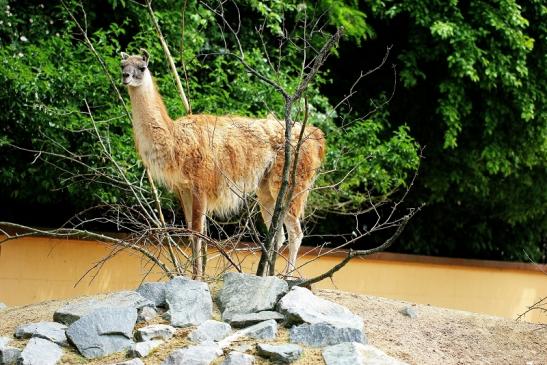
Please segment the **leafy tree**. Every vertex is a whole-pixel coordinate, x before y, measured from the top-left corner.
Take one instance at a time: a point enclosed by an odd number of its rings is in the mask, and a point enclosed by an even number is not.
[[[546,26],[544,20],[547,10],[543,1],[526,1],[504,0],[494,3],[486,1],[461,2],[455,1],[385,1],[364,2],[359,5],[336,1],[363,13],[375,35],[373,39],[369,38],[371,31],[362,32],[360,49],[348,42],[340,51],[340,58],[329,65],[334,70],[340,70],[337,80],[343,80],[368,64],[370,57],[392,43],[394,60],[397,64],[399,86],[388,108],[391,117],[385,122],[395,126],[406,123],[420,144],[425,146],[424,161],[413,200],[427,202],[428,206],[401,239],[407,251],[432,254],[515,260],[530,257],[545,260],[547,229],[547,184],[546,57]],[[373,81],[353,99],[353,112],[357,114],[366,112],[367,101],[381,90],[389,90],[391,79],[386,75]],[[327,94],[336,96],[347,86],[339,89],[329,88]],[[350,57],[361,62],[348,63]]]

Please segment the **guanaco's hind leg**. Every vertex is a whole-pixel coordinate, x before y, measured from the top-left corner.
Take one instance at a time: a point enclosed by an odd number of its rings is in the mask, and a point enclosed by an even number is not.
[[[192,230],[200,234],[204,233],[206,217],[206,208],[207,204],[206,197],[198,192],[193,192],[192,197]],[[206,245],[202,245],[202,238],[194,236],[192,241],[193,243],[192,247],[193,259],[193,275],[195,279],[200,279],[203,277],[206,260]]]
[[[287,268],[287,273],[294,272],[296,265],[296,260],[303,237],[300,219],[303,215],[306,201],[316,173],[320,165],[323,153],[317,141],[322,138],[322,133],[316,129],[312,129],[312,131],[318,131],[318,140],[311,138],[302,145],[300,152],[296,174],[293,187],[291,178],[290,181],[289,189],[293,188],[293,191],[289,207],[283,222],[288,232],[289,254],[289,258]],[[271,169],[260,184],[257,194],[260,202],[266,207],[271,203],[270,216],[262,208],[262,213],[266,221],[271,219],[271,213],[282,184],[282,178],[284,167],[284,151],[279,149],[277,157]]]
[[[187,228],[201,234],[204,233],[206,218],[206,197],[198,192],[193,192],[189,190],[186,190],[179,193],[180,198],[184,212]],[[192,274],[194,278],[200,279],[203,275],[206,262],[206,246],[202,244],[202,238],[194,236],[191,237],[192,245]]]
[[[187,190],[183,190],[178,193],[179,197],[183,210],[186,226],[188,229],[192,229],[192,196],[191,191]]]
[[[292,214],[288,213],[285,218],[285,225],[288,231],[289,257],[286,274],[291,275],[296,268],[296,261],[298,253],[303,237],[300,219]]]
[[[262,217],[265,224],[268,229],[270,228],[272,217],[273,212],[275,208],[275,200],[272,198],[265,202],[259,200],[260,208]],[[276,245],[276,250],[280,249],[285,239],[285,234],[283,226],[281,226],[277,233],[275,241]]]
[[[270,228],[272,217],[273,212],[275,208],[275,199],[270,192],[269,188],[267,186],[268,181],[263,181],[259,187],[257,192],[257,196],[260,208],[261,213],[264,223],[268,229]],[[282,224],[278,231],[276,236],[274,240],[275,246],[276,251],[279,251],[285,240],[285,234],[284,229]],[[269,267],[266,267],[265,273],[269,271]]]
[[[300,190],[295,192],[288,211],[283,222],[288,233],[289,253],[288,263],[285,271],[288,275],[296,269],[296,261],[299,249],[303,238],[303,234],[299,217],[302,214],[307,196],[307,192],[303,192]],[[269,228],[271,221],[276,199],[272,193],[272,190],[277,193],[277,189],[271,189],[273,184],[275,188],[275,181],[264,181],[259,187],[257,194],[261,209],[261,212],[265,223]],[[284,240],[284,231],[282,226],[276,238],[276,249],[279,251]]]
[[[295,275],[296,263],[298,253],[303,237],[303,233],[300,219],[303,215],[308,194],[306,187],[306,181],[301,180],[297,180],[296,186],[293,193],[287,213],[285,216],[284,223],[288,233],[288,238],[289,256],[286,271],[286,275]]]

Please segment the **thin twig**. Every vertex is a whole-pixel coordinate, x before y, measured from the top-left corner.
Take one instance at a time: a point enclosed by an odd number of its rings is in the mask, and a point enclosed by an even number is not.
[[[402,223],[398,225],[396,230],[393,235],[380,245],[374,248],[365,250],[349,250],[347,256],[340,262],[327,271],[312,278],[296,282],[294,285],[305,287],[331,277],[338,271],[348,264],[351,259],[358,257],[367,256],[377,252],[383,251],[390,247],[393,243],[400,235],[402,233],[408,222],[421,208],[417,208],[403,218]]]
[[[184,107],[188,115],[192,113],[190,105],[185,93],[179,76],[168,46],[164,37],[162,33],[158,22],[151,5],[151,0],[147,0],[146,3],[148,11],[161,44],[169,64],[170,68],[175,79],[176,85]]]
[[[51,237],[64,237],[87,238],[91,238],[99,241],[100,242],[110,242],[136,251],[142,254],[152,261],[166,273],[170,273],[166,265],[158,259],[150,252],[142,247],[119,239],[102,234],[92,232],[85,230],[64,228],[49,230],[44,230],[9,222],[0,222],[0,227],[7,227],[19,230],[27,231],[30,233],[24,234],[17,233],[13,236],[3,229],[0,229],[0,233],[5,236],[0,242],[1,244],[7,241],[16,239],[27,236],[36,235],[41,235]]]

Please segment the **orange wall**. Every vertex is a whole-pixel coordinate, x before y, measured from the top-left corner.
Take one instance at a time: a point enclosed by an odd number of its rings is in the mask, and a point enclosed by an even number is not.
[[[332,282],[328,279],[315,286],[325,288],[331,288],[437,306],[514,318],[534,302],[547,295],[547,275],[537,271],[480,267],[379,259],[355,259],[335,275]],[[66,298],[89,294],[125,289],[132,289],[138,286],[143,276],[151,268],[140,256],[130,251],[123,251],[104,264],[95,279],[90,281],[95,271],[75,286],[77,282],[88,269],[112,251],[108,246],[92,241],[63,240],[40,238],[22,238],[15,241],[9,241],[0,246],[0,301],[10,305],[22,305],[50,299]],[[307,277],[324,271],[340,260],[340,257],[327,256],[307,265],[300,271]],[[243,266],[248,272],[256,264],[258,255],[240,251],[237,260],[243,260]],[[536,311],[527,315],[527,320],[546,323],[547,317]],[[224,263],[214,259],[210,266],[212,274],[221,273]],[[155,268],[146,280],[157,280],[163,276]],[[305,256],[299,260],[299,265],[313,257]]]
[[[547,275],[537,271],[531,271],[430,264],[428,263],[369,260],[365,262],[352,262],[335,277],[334,282],[340,289],[395,299],[400,299],[412,302],[493,315],[509,318],[515,318],[526,310],[528,306],[547,296]],[[547,316],[536,311],[527,315],[526,320],[547,323]],[[333,263],[338,260],[328,258],[324,264],[328,266],[327,260]],[[333,286],[326,281],[324,287]]]

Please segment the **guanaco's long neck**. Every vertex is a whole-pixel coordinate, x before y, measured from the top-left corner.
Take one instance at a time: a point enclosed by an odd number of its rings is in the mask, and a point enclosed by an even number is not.
[[[131,101],[133,124],[136,139],[148,138],[152,141],[172,137],[173,121],[169,116],[166,109],[161,96],[157,90],[148,69],[143,76],[143,83],[138,87],[129,87],[128,89]]]

